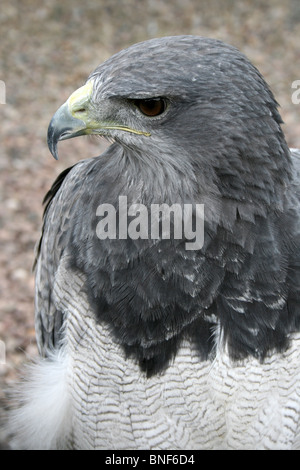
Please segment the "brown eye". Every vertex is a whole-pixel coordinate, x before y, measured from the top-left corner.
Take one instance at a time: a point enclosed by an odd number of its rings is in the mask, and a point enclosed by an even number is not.
[[[135,100],[135,104],[144,115],[151,117],[157,116],[161,114],[165,111],[166,107],[166,104],[164,99],[160,98],[151,98],[153,99],[149,99]]]

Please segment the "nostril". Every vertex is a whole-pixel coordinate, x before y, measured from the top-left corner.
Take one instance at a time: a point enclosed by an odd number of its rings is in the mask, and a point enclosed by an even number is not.
[[[77,113],[82,113],[86,112],[86,108],[81,108],[74,111]]]

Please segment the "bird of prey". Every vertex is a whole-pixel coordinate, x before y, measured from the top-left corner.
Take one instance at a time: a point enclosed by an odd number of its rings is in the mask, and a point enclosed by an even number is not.
[[[300,445],[300,151],[288,148],[281,126],[282,122],[273,94],[260,73],[240,51],[218,40],[194,36],[176,36],[153,39],[134,45],[116,54],[100,65],[54,114],[48,129],[48,147],[56,159],[58,141],[84,135],[102,135],[112,143],[101,156],[80,161],[60,175],[47,195],[42,234],[36,261],[36,331],[40,357],[30,368],[19,395],[20,406],[12,415],[13,447],[43,449],[297,449]],[[203,237],[196,241],[198,221]]]

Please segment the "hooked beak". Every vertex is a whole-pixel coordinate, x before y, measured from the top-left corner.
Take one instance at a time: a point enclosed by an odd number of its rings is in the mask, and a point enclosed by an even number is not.
[[[48,134],[47,141],[49,149],[51,153],[56,160],[58,159],[57,146],[58,141],[64,140],[85,134],[86,127],[85,123],[81,120],[74,118],[70,113],[66,102],[58,110],[54,115],[49,125],[48,130]]]
[[[93,82],[89,81],[87,84],[75,91],[69,98],[57,111],[52,118],[48,128],[48,132],[47,141],[50,152],[56,160],[58,159],[57,146],[58,141],[64,140],[91,133],[87,117],[87,106],[90,100],[92,94]]]

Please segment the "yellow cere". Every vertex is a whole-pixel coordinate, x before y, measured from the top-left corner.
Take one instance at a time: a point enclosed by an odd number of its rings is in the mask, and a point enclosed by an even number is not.
[[[68,100],[68,104],[69,110],[72,115],[87,103],[91,97],[93,89],[93,80],[89,81],[83,86],[74,91],[70,96]]]

